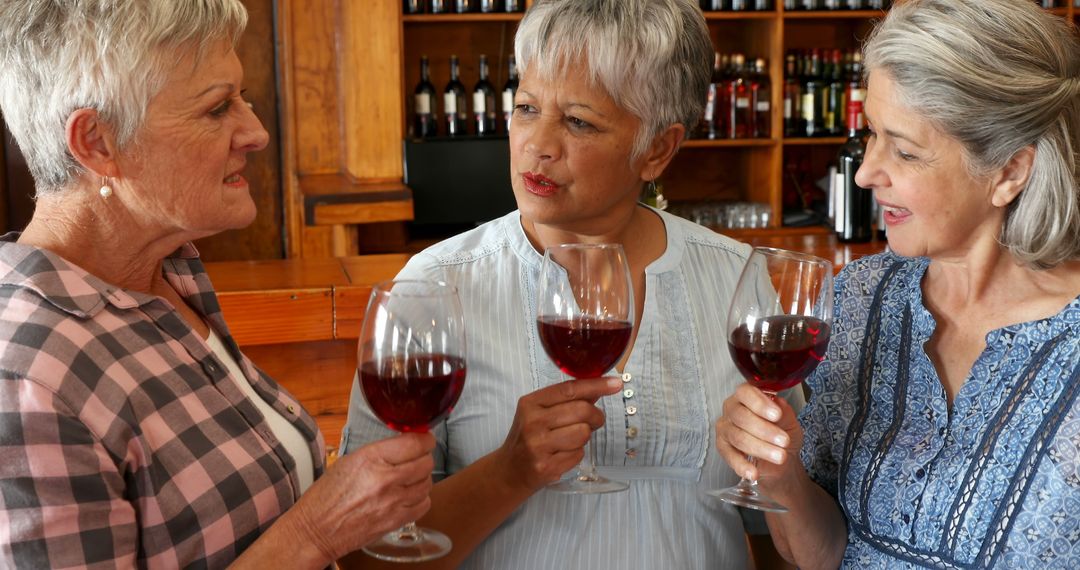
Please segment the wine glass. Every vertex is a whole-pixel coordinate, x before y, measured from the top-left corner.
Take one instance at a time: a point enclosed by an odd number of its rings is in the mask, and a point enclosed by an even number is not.
[[[622,357],[629,343],[634,319],[634,298],[628,264],[622,246],[617,244],[563,244],[546,248],[538,288],[537,321],[540,341],[548,356],[562,372],[576,379],[601,377]],[[629,484],[599,476],[596,471],[595,446],[589,442],[582,464],[572,478],[549,485],[547,489],[558,492],[587,494],[625,491]]]
[[[811,255],[779,249],[758,247],[753,250],[740,276],[731,304],[727,321],[728,347],[737,367],[749,383],[773,398],[781,391],[798,385],[812,372],[824,357],[830,334],[833,300],[833,267],[829,261]],[[708,493],[728,503],[762,511],[787,512],[786,508],[760,492],[756,482],[742,478],[738,485]],[[756,459],[748,456],[749,460],[756,464]]]
[[[455,288],[442,282],[411,280],[396,280],[377,284],[372,290],[360,334],[358,353],[359,375],[361,390],[372,412],[391,429],[401,432],[427,432],[449,414],[462,392],[466,375],[465,333],[461,305]],[[396,562],[417,562],[437,558],[451,551],[451,540],[444,534],[433,530],[420,528],[411,522],[363,548],[366,553],[378,559]]]

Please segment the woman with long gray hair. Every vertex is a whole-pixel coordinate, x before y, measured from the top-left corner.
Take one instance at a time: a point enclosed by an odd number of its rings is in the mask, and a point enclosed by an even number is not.
[[[836,316],[827,358],[808,382],[812,396],[801,416],[746,387],[727,400],[717,427],[718,448],[734,470],[757,477],[764,490],[791,509],[767,519],[781,553],[802,568],[1080,568],[1080,216],[1078,157],[1080,134],[1080,44],[1075,29],[1026,0],[910,0],[896,5],[872,34],[864,49],[868,78],[867,117],[871,132],[864,162],[855,179],[884,207],[891,253],[861,259],[845,267],[836,282]],[[756,468],[745,460],[747,454],[763,459]]]
[[[192,240],[252,223],[256,210],[242,173],[247,153],[264,149],[269,137],[242,93],[243,71],[233,48],[245,27],[248,15],[239,0],[3,0],[0,4],[0,106],[36,182],[36,210],[25,231],[0,236],[0,568],[321,568],[427,510],[434,439],[424,434],[373,443],[325,471],[325,446],[315,423],[294,398],[245,358],[232,338]]]
[[[519,210],[413,256],[400,276],[443,280],[458,286],[470,332],[469,382],[453,413],[439,429],[432,511],[421,523],[452,536],[453,550],[439,565],[468,568],[575,569],[746,568],[749,562],[743,523],[737,510],[706,495],[705,491],[734,484],[738,477],[723,465],[710,439],[711,420],[741,378],[723,344],[725,313],[750,247],[638,202],[644,188],[663,173],[704,108],[714,52],[707,25],[695,0],[542,0],[533,4],[518,28],[514,47],[521,73],[510,130],[510,181]],[[537,334],[537,292],[544,247],[563,243],[619,243],[626,253],[635,296],[635,320],[629,349],[614,366],[616,377],[568,381],[543,350]],[[630,483],[626,492],[601,496],[557,494],[544,488],[577,466],[590,433],[601,426],[594,443],[602,475]],[[373,416],[355,384],[341,449],[350,454],[357,446],[387,436],[386,428]]]

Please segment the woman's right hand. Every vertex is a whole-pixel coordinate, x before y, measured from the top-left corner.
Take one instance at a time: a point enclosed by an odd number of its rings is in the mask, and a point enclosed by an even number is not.
[[[375,540],[384,534],[424,515],[430,507],[429,493],[432,487],[433,451],[436,440],[430,433],[401,435],[369,444],[342,457],[306,491],[288,513],[302,540],[310,542],[330,562]]]
[[[604,424],[604,414],[594,404],[601,397],[619,392],[622,388],[622,382],[618,377],[564,381],[541,389],[520,398],[511,428],[503,444],[496,453],[501,472],[506,473],[509,482],[533,492],[557,480],[565,473],[579,464],[584,454],[583,449],[592,432]]]
[[[787,479],[804,468],[797,457],[803,441],[803,431],[791,406],[782,398],[772,398],[753,386],[743,382],[723,404],[722,414],[715,423],[717,448],[721,456],[737,474],[751,480],[756,479],[770,481]],[[747,459],[748,455],[759,459],[756,467]],[[788,460],[793,455],[795,460]]]

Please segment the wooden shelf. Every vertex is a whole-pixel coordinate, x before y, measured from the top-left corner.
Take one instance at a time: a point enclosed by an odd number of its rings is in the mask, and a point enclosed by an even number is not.
[[[683,143],[682,148],[731,148],[754,147],[769,147],[777,144],[776,139],[690,139]]]
[[[757,20],[774,19],[778,13],[773,10],[767,11],[703,11],[706,20]]]
[[[423,14],[403,15],[402,19],[405,24],[426,24],[454,22],[459,23],[490,22],[516,22],[522,20],[523,13],[449,13],[445,14]]]
[[[882,10],[817,10],[813,11],[784,11],[782,16],[786,19],[814,19],[818,20],[827,19],[868,19],[881,18],[885,16],[886,12]]]
[[[842,137],[807,137],[787,138],[783,139],[783,144],[787,146],[837,145],[846,142],[847,138],[840,136]]]

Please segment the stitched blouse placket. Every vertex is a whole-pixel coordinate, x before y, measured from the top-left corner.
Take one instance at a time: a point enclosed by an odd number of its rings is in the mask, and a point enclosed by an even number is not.
[[[639,411],[637,403],[636,391],[632,383],[633,377],[629,372],[625,372],[620,376],[623,384],[622,396],[625,414],[624,419],[626,434],[626,446],[624,464],[629,464],[637,457],[636,439],[639,434],[639,423],[637,419],[637,415]]]

